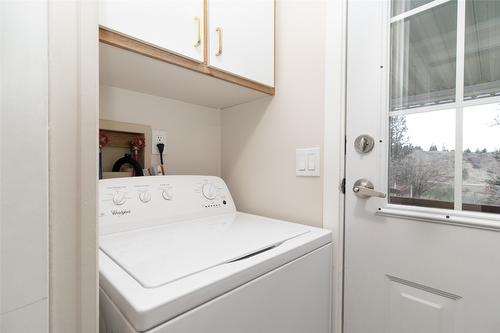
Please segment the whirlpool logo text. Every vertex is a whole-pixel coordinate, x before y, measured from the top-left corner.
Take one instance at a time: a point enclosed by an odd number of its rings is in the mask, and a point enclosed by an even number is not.
[[[112,215],[124,216],[130,214],[131,214],[131,210],[127,210],[123,209],[124,210],[113,210],[111,211]]]

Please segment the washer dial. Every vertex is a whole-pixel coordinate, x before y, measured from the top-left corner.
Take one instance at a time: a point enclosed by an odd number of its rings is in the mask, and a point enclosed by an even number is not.
[[[116,192],[113,196],[112,200],[115,205],[120,206],[118,205],[123,205],[126,201],[126,197],[124,193],[122,192]]]
[[[172,200],[174,196],[172,187],[168,187],[164,189],[163,188],[162,195],[163,199],[168,200]]]
[[[151,193],[148,191],[143,191],[145,192],[140,192],[139,197],[140,201],[144,203],[146,203],[150,201],[151,199]]]
[[[207,183],[203,185],[202,189],[202,193],[205,198],[209,200],[213,200],[215,199],[217,195],[217,191],[215,186],[211,183]]]

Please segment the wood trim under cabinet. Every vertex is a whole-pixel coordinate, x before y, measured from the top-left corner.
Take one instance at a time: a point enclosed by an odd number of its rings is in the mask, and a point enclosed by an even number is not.
[[[106,44],[133,52],[158,60],[178,66],[207,75],[232,83],[271,95],[275,96],[275,88],[271,87],[249,80],[212,68],[205,63],[200,63],[183,57],[136,40],[126,36],[105,29],[101,27],[99,29],[99,41]],[[205,30],[205,43],[208,41]]]

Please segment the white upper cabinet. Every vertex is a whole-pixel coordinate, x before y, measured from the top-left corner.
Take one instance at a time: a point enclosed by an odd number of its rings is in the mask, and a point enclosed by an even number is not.
[[[107,29],[127,36],[199,62],[203,62],[204,49],[203,36],[204,5],[203,0],[100,0],[100,15],[99,22],[101,26]]]
[[[274,88],[274,15],[275,7],[274,0],[208,0],[209,51],[208,61],[210,66],[253,81],[269,86]]]
[[[274,73],[275,17],[275,0],[100,0],[100,26],[99,37],[101,42],[161,61],[153,76],[157,77],[167,64],[177,66],[269,95],[274,95],[275,91]],[[148,77],[146,82],[152,82],[156,78]],[[172,82],[181,78],[168,77]],[[117,67],[110,61],[111,67]]]

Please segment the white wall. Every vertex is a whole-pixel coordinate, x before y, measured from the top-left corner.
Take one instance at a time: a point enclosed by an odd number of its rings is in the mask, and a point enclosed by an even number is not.
[[[9,333],[34,332],[48,332],[48,44],[47,1],[18,2],[14,1],[0,1],[0,144],[1,169],[0,178],[0,331]]]
[[[105,119],[139,124],[150,125],[154,128],[167,130],[166,154],[164,157],[168,174],[193,174],[220,175],[221,145],[221,133],[220,110],[182,102],[162,97],[154,96],[108,86],[101,86],[100,93],[100,118]],[[152,155],[152,165],[159,165],[159,155]],[[151,149],[151,143],[147,143],[147,149]]]
[[[325,12],[325,0],[300,1],[296,0],[277,0],[276,5],[277,18],[276,25],[276,96],[222,110],[222,175],[228,184],[239,210],[298,222],[322,227],[322,200],[323,178],[304,178],[295,176],[295,148],[323,147],[324,97]]]

